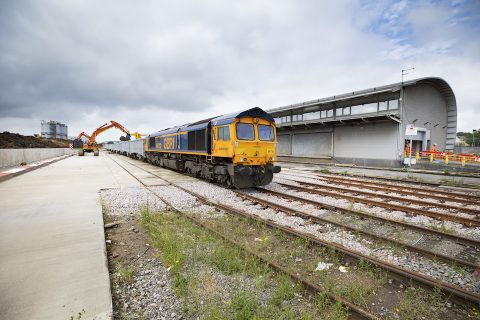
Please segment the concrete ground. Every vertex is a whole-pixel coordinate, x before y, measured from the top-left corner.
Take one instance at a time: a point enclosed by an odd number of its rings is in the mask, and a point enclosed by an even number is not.
[[[109,319],[112,311],[109,276],[107,266],[101,204],[99,198],[99,189],[105,188],[136,186],[140,184],[130,176],[107,156],[95,157],[88,155],[84,157],[74,156],[0,183],[0,319],[69,319],[83,313],[81,319]]]

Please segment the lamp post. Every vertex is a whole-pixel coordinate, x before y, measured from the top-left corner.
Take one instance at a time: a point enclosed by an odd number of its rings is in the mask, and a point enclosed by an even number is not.
[[[473,138],[472,146],[475,147],[475,133],[478,131],[475,129],[473,129],[473,134],[472,138]]]

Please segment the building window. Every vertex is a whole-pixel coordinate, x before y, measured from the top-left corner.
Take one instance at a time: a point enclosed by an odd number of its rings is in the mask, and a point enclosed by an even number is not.
[[[312,120],[319,119],[320,117],[320,111],[316,111],[318,112],[312,112],[306,113],[303,115],[303,119],[306,120]]]
[[[399,104],[399,100],[391,100],[389,101],[388,102],[388,110],[394,110],[398,109]]]
[[[293,122],[298,121],[302,121],[303,117],[303,115],[301,114],[295,114],[297,115],[292,115],[292,120]]]
[[[384,111],[388,109],[387,103],[386,101],[382,101],[380,102],[379,103],[379,109],[377,110],[381,111]]]
[[[351,114],[353,115],[369,113],[373,113],[377,112],[377,103],[375,102],[376,103],[371,103],[367,104],[352,106],[351,109]]]

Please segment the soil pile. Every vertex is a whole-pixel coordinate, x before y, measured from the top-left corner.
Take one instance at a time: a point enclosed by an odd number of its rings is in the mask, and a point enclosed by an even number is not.
[[[8,149],[31,148],[68,148],[71,142],[70,140],[47,138],[31,136],[25,136],[18,134],[6,131],[0,134],[0,149]]]

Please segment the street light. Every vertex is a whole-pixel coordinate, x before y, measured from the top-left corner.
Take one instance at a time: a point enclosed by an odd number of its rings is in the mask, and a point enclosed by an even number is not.
[[[473,129],[473,139],[472,146],[475,147],[475,133],[478,131],[475,129]]]

